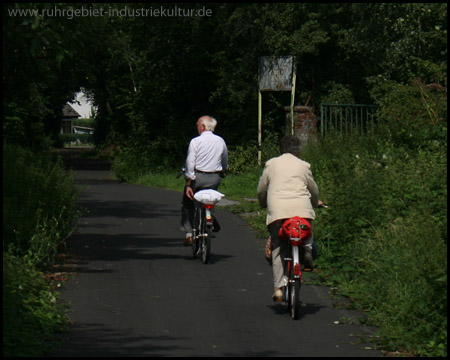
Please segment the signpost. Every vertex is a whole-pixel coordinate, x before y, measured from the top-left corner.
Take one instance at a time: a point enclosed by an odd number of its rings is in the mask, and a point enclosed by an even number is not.
[[[274,57],[267,57],[260,57],[259,72],[259,84],[258,107],[258,144],[259,148],[258,153],[258,164],[261,164],[262,129],[262,92],[269,91],[291,91],[291,134],[293,134],[293,112],[295,92],[296,72],[294,60],[294,56]]]

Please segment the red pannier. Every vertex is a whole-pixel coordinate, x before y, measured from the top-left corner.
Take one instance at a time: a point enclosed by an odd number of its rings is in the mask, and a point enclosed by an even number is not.
[[[279,238],[285,240],[295,239],[299,239],[303,242],[308,240],[312,235],[312,230],[311,225],[309,221],[303,218],[297,216],[286,220],[279,231]]]

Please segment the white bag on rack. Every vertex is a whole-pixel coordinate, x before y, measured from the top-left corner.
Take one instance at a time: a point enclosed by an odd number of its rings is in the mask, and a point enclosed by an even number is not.
[[[211,189],[206,189],[208,190],[202,190],[195,193],[194,198],[198,201],[204,204],[215,204],[221,200],[225,195],[215,190]]]

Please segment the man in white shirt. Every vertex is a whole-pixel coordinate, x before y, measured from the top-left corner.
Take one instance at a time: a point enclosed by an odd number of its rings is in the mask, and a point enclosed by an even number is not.
[[[195,208],[193,197],[197,191],[205,189],[212,189],[217,190],[221,182],[221,179],[228,167],[228,153],[225,141],[220,137],[213,133],[217,124],[216,120],[209,116],[201,116],[197,122],[197,128],[199,136],[192,139],[189,145],[186,161],[186,167],[185,174],[186,184],[182,204],[182,217],[181,222],[186,234],[184,244],[186,246],[192,245],[193,240],[192,235],[192,227]]]

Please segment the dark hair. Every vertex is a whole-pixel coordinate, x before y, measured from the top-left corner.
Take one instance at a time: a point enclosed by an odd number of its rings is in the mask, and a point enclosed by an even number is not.
[[[288,153],[298,156],[300,152],[301,148],[301,141],[297,136],[293,135],[287,135],[282,138],[280,142],[280,150],[281,154]]]

